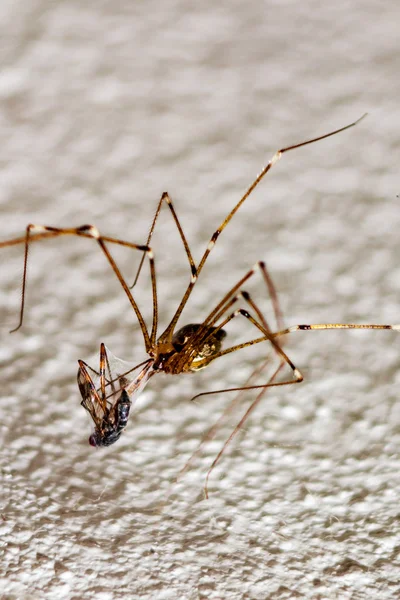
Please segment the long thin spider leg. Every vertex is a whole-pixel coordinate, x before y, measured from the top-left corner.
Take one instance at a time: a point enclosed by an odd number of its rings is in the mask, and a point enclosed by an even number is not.
[[[271,335],[275,338],[298,331],[310,331],[338,329],[361,329],[387,330],[400,331],[400,324],[362,324],[325,323],[321,324],[309,324],[295,325],[274,333]]]
[[[238,316],[242,316],[249,320],[257,329],[263,333],[263,337],[247,341],[218,352],[210,357],[198,362],[197,367],[201,368],[206,366],[219,357],[266,340],[270,341],[277,354],[289,365],[292,370],[295,381],[302,381],[303,377],[301,373],[281,347],[276,342],[273,335],[252,317],[247,311],[242,308],[239,308],[225,318],[223,322],[216,327],[213,334],[220,329],[221,329],[233,319]],[[215,392],[207,392],[196,395],[192,400],[201,396],[210,394]],[[264,386],[253,386],[247,389],[256,389]],[[229,391],[243,389],[243,388],[230,388]]]
[[[107,242],[142,251],[146,253],[149,259],[152,284],[153,302],[153,329],[157,329],[157,318],[158,314],[157,303],[156,277],[155,273],[154,256],[152,250],[148,246],[135,244],[107,236],[101,236],[97,228],[91,225],[86,225],[76,228],[58,228],[31,224],[26,227],[26,234],[23,238],[19,238],[0,243],[0,248],[17,244],[24,243],[25,248],[21,303],[19,324],[11,331],[13,332],[17,330],[22,326],[24,314],[26,291],[28,260],[30,243],[34,241],[66,235],[74,235],[80,237],[94,238],[101,248],[125,292],[136,314],[144,339],[146,349],[147,353],[152,348],[149,334],[144,319],[138,306],[132,295],[130,290],[117,265],[105,244]]]
[[[151,225],[147,240],[145,245],[149,246],[153,235],[157,219],[160,213],[163,202],[166,202],[170,210],[175,223],[180,235],[189,262],[192,278],[197,274],[197,269],[194,261],[187,241],[173,204],[168,192],[164,192],[162,195],[157,207],[155,215]],[[145,254],[142,257],[133,283],[131,289],[136,285],[144,262]]]
[[[185,346],[185,351],[181,353],[181,359],[178,364],[177,370],[183,370],[185,364],[191,364],[196,358],[199,352],[199,348],[203,347],[209,338],[214,337],[227,324],[240,313],[242,309],[239,309],[228,316],[219,324],[215,325],[217,319],[214,319],[208,327],[200,327],[201,333],[196,333],[190,337]],[[226,312],[242,297],[256,312],[269,336],[273,337],[270,328],[264,316],[246,291],[242,290],[225,305],[224,312]],[[219,357],[220,353],[212,355],[203,361],[198,361],[199,368],[204,367],[213,362],[214,358]],[[240,344],[234,347],[238,350],[247,345],[251,345],[257,341],[251,341],[250,343]],[[265,335],[259,341],[265,341]]]
[[[203,437],[198,447],[190,457],[183,468],[179,472],[174,482],[178,483],[184,474],[188,471],[194,460],[197,457],[205,443],[213,439],[228,415],[234,410],[241,400],[243,393],[239,393],[227,405],[218,419],[206,433]],[[261,374],[270,360],[268,356],[257,369],[251,373],[244,385],[246,386],[250,384],[253,379]]]
[[[213,330],[210,329],[222,316],[237,299],[241,296],[250,304],[257,314],[263,325],[268,335],[257,338],[243,344],[239,344],[215,354],[210,358],[204,360],[204,366],[223,355],[239,350],[249,345],[253,345],[269,339],[272,343],[272,338],[277,338],[296,331],[313,330],[342,329],[380,329],[400,331],[400,325],[347,324],[317,324],[297,325],[272,333],[266,322],[263,322],[263,317],[261,312],[256,305],[247,292],[242,291],[232,298],[231,294],[236,292],[239,287],[259,269],[264,273],[265,264],[260,262],[241,279],[237,285],[233,287],[206,319],[203,323],[204,327],[199,328],[199,330],[189,341],[192,351],[192,356],[194,356],[199,343],[203,343],[225,325],[227,321],[225,320]],[[279,355],[282,350],[275,347]],[[199,368],[202,363],[198,363]]]
[[[244,299],[256,313],[263,327],[268,333],[271,338],[273,335],[270,327],[261,311],[248,292],[244,290],[240,290],[238,294],[230,299],[230,300],[224,307],[223,312],[227,312],[240,298]],[[195,354],[199,345],[199,343],[204,344],[209,338],[213,336],[237,315],[234,313],[226,318],[223,322],[218,325],[215,325],[223,313],[221,311],[211,322],[205,329],[205,335],[202,336],[200,340],[196,338],[189,340],[188,345],[192,346]],[[208,359],[211,363],[217,355],[213,355],[211,360]],[[238,344],[238,349],[243,348],[242,344]],[[265,335],[262,339],[263,342],[265,339]]]
[[[226,311],[227,307],[231,305],[231,299],[245,283],[257,273],[264,264],[262,261],[258,261],[251,270],[248,271],[225,295],[222,299],[203,321],[204,326],[208,327],[219,320]]]
[[[268,340],[272,342],[272,339],[298,331],[310,331],[334,329],[389,330],[400,332],[400,324],[389,325],[383,324],[311,324],[307,325],[298,325],[290,327],[284,330],[263,336],[237,345],[221,351],[213,355],[211,359],[204,360],[204,366],[206,366],[216,359],[222,356],[252,345]],[[237,391],[246,388],[232,388],[200,393],[195,396],[191,399],[193,401],[202,396],[229,391]],[[290,358],[288,364],[302,377],[298,369],[291,363]],[[249,314],[248,318],[261,330],[260,326]],[[225,326],[227,320],[229,321],[234,316],[234,312],[232,316],[231,314],[220,327]],[[283,356],[285,353],[278,345],[277,352]],[[264,386],[252,386],[245,389],[256,389],[261,388]],[[235,312],[246,312],[241,309]],[[200,368],[201,363],[197,366]]]
[[[240,294],[238,296],[243,298],[251,307],[256,313],[264,328],[270,333],[272,333],[270,328],[264,316],[261,311],[257,305],[253,300],[248,292],[244,290],[241,290]]]
[[[237,297],[237,298],[241,297],[250,305],[257,315],[261,323],[264,328],[269,334],[273,336],[272,332],[262,312],[252,298],[248,292],[244,290],[241,290]],[[277,297],[272,299],[276,318],[277,316],[277,320],[282,321],[283,317],[279,307]],[[272,280],[271,281],[271,285],[273,285]]]
[[[210,337],[214,337],[220,330],[236,316],[234,312],[228,316],[220,323],[216,325],[218,319],[214,318],[212,322],[206,326],[202,323],[197,332],[190,336],[184,347],[184,352],[181,352],[180,359],[176,367],[178,373],[179,372],[184,371],[184,364],[191,364],[198,354],[199,348],[203,346]],[[223,312],[227,312],[240,298],[244,298],[242,292],[240,292],[228,300],[230,301],[225,304]],[[212,354],[211,358],[206,359],[203,361],[205,367],[212,362],[215,355],[217,354]],[[265,322],[266,330],[270,332],[269,325]],[[265,341],[265,336],[263,336],[262,341]],[[221,311],[220,317],[223,313]]]
[[[276,320],[277,327],[279,330],[285,328],[284,322],[283,313],[281,309],[276,288],[264,262],[260,260],[260,269],[264,279],[267,286],[268,292],[270,297]]]
[[[220,302],[206,318],[203,323],[207,326],[216,322],[226,311],[231,304],[230,298],[241,288],[243,284],[260,270],[267,286],[272,305],[277,323],[283,323],[283,317],[278,300],[277,293],[271,277],[268,271],[264,261],[258,261],[252,269],[242,277],[236,285],[232,287]],[[238,296],[242,295],[245,300],[251,305],[259,317],[260,321],[264,323],[264,317],[261,312],[247,293],[240,292]],[[270,331],[270,328],[265,322],[264,327]],[[283,329],[283,327],[278,327],[279,329]]]
[[[276,322],[278,329],[284,329],[284,322],[283,315],[278,298],[278,295],[275,286],[267,268],[263,261],[259,261],[258,266],[261,272],[267,287],[274,313]],[[263,314],[256,304],[252,299],[248,293],[243,290],[239,293],[253,309],[266,330],[271,331],[271,329],[267,323]]]
[[[178,307],[170,323],[165,331],[162,335],[162,340],[167,340],[171,337],[180,316],[190,296],[199,275],[203,267],[219,236],[248,197],[272,167],[277,163],[284,153],[322,140],[344,131],[357,125],[366,115],[365,113],[361,118],[350,124],[331,132],[318,137],[285,147],[277,151],[246,191],[242,197],[223,221],[211,237],[203,256],[197,268],[197,275],[192,278]]]
[[[15,245],[22,243],[25,245],[24,263],[22,289],[22,294],[19,325],[10,332],[14,332],[22,326],[24,312],[26,289],[27,273],[28,259],[30,243],[44,239],[54,238],[63,235],[75,235],[81,237],[93,238],[96,237],[93,232],[98,232],[95,227],[86,225],[79,228],[59,228],[29,224],[26,229],[26,233],[24,237],[17,238],[0,243],[0,248]],[[142,251],[148,254],[150,250],[147,246],[139,245],[106,236],[101,236],[101,242],[108,242],[113,243]]]
[[[26,229],[26,234],[24,239],[25,245],[24,261],[23,270],[23,277],[21,295],[20,317],[18,325],[14,329],[10,330],[10,333],[16,332],[22,325],[24,313],[26,291],[27,269],[28,265],[29,245],[30,229],[30,225]]]
[[[226,448],[236,434],[241,429],[251,413],[260,402],[268,387],[300,383],[301,379],[290,380],[273,384],[273,381],[285,363],[282,360],[280,365],[266,386],[248,386],[246,381],[246,386],[242,388],[236,388],[240,390],[249,389],[263,388],[243,416],[222,447],[209,469],[206,476],[204,490],[205,498],[208,499],[208,483],[210,475],[220,460]],[[339,324],[317,324],[315,325],[299,325],[290,327],[283,331],[272,334],[275,335],[284,335],[295,331],[314,330],[339,329],[380,329],[400,331],[400,325],[371,325]],[[195,396],[192,400],[200,396],[207,395],[208,392]],[[232,387],[229,391],[236,391]]]
[[[253,308],[264,328],[271,334],[271,329],[261,311],[248,293],[242,290],[234,296],[232,296],[242,284],[255,274],[260,269],[266,283],[277,323],[283,323],[283,318],[275,288],[264,262],[259,261],[253,268],[244,275],[240,280],[224,297],[188,341],[185,350],[181,357],[179,364],[182,369],[185,363],[189,363],[194,359],[198,352],[198,348],[206,342],[208,338],[213,336],[218,330],[222,328],[222,324],[214,328],[217,322],[241,296]],[[258,341],[264,341],[266,337],[262,337]],[[241,345],[236,349],[241,349]]]
[[[221,458],[227,447],[243,426],[250,415],[260,402],[269,387],[273,387],[279,385],[288,385],[300,383],[300,380],[292,380],[276,383],[273,382],[285,364],[282,360],[280,364],[271,377],[268,382],[254,400],[246,411],[225,442],[212,463],[206,475],[204,489],[205,498],[208,499],[208,484],[211,473],[217,465]]]
[[[260,270],[266,284],[271,301],[278,329],[284,329],[278,324],[283,324],[283,315],[280,306],[275,286],[264,262],[260,260],[250,272],[243,278],[246,280],[252,276],[258,270]],[[219,313],[214,314],[214,310],[207,318],[205,322],[209,324],[210,315],[212,319],[212,324],[218,320],[222,314],[228,310],[231,305],[241,297],[251,306],[256,313],[260,321],[263,325],[265,329],[271,332],[271,329],[266,320],[263,314],[248,292],[242,290],[231,300],[226,304],[224,304],[225,300],[231,295],[232,289],[220,303],[221,309]],[[242,279],[240,283],[243,283]]]
[[[269,326],[260,310],[247,292],[242,290],[237,294],[238,289],[260,269],[264,277],[268,279],[267,285],[270,292],[273,286],[271,277],[269,275],[265,265],[261,260],[255,266],[242,277],[236,285],[231,288],[221,301],[203,322],[196,333],[188,340],[186,351],[182,355],[181,366],[186,363],[190,362],[196,356],[199,346],[223,327],[226,321],[216,326],[217,322],[241,296],[254,309],[264,328],[269,333],[269,340],[273,337]],[[272,289],[276,296],[271,298],[276,318],[281,321],[282,317],[280,312],[277,314],[277,306],[280,311],[275,288]],[[210,359],[205,360],[204,366],[222,354],[218,353],[213,355]],[[266,340],[265,336],[252,341],[248,345],[260,342]],[[234,347],[231,351],[238,350],[246,346],[240,345]],[[273,345],[279,355],[280,347],[280,346]]]
[[[203,436],[198,446],[176,476],[168,491],[164,494],[164,498],[160,503],[158,509],[160,512],[167,505],[175,485],[179,483],[183,476],[188,472],[197,456],[199,455],[204,445],[209,441],[213,440],[226,418],[238,405],[241,400],[243,394],[239,393],[233,398],[225,408],[219,418]],[[263,362],[248,378],[245,385],[249,385],[253,379],[261,374],[267,365],[270,359],[268,356]]]
[[[191,456],[185,465],[178,474],[175,481],[176,484],[190,467],[196,457],[205,443],[214,438],[222,423],[227,416],[239,403],[245,389],[234,397],[225,409],[217,421],[209,430],[203,438],[198,448]],[[272,280],[265,266],[261,266],[264,278],[266,282],[277,322],[283,322],[282,312],[280,308],[276,291]],[[246,291],[242,290],[224,307],[227,311],[237,301],[242,298],[253,308],[265,329],[270,332],[272,332],[264,316],[259,308]],[[270,360],[269,355],[263,362],[248,378],[243,387],[249,386],[252,380],[261,374]]]
[[[195,351],[201,341],[210,334],[210,329],[236,301],[240,294],[237,293],[244,283],[250,279],[257,271],[265,265],[262,261],[258,261],[252,269],[247,272],[225,295],[223,298],[206,318],[201,325],[198,330],[190,339],[188,343]],[[162,339],[164,334],[159,338]],[[183,363],[185,359],[183,355]]]
[[[82,231],[90,235],[97,241],[117,277],[127,296],[137,317],[144,339],[146,352],[149,352],[152,347],[151,339],[150,339],[144,319],[138,306],[132,295],[130,290],[115,261],[106,246],[104,241],[96,227],[89,225],[78,228],[77,232]],[[152,332],[157,330],[158,312],[157,299],[156,280],[154,260],[154,255],[152,249],[148,247],[146,251],[149,260],[152,285],[153,317]],[[117,243],[124,246],[132,247],[132,245],[119,240]]]

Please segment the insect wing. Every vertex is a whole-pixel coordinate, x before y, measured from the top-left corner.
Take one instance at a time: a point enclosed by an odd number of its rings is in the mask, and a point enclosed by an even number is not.
[[[147,384],[151,376],[156,372],[153,368],[153,360],[149,360],[144,363],[143,368],[135,379],[129,384],[124,386],[124,388],[133,406],[136,400]]]
[[[84,364],[80,362],[80,366],[77,377],[79,387],[82,398],[81,405],[88,411],[96,425],[101,425],[107,409],[107,405],[101,398],[96,389],[95,385]]]
[[[106,400],[109,405],[115,405],[121,395],[121,391],[134,382],[136,378],[136,370],[148,362],[147,360],[137,365],[133,365],[126,361],[120,359],[116,356],[105,346],[105,382]],[[97,392],[100,396],[100,385],[99,374],[90,367],[91,377]]]
[[[141,363],[136,365],[120,359],[116,356],[107,348],[105,348],[105,399],[110,413],[122,397],[122,393],[125,389],[129,397],[130,401],[142,390],[151,373],[151,368],[152,361],[147,359]],[[97,395],[101,396],[99,373],[86,365],[90,372],[91,379],[94,385]]]

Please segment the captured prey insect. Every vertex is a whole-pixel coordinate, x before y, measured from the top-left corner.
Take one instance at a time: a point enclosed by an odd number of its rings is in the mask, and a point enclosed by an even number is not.
[[[102,342],[100,349],[100,370],[98,374],[88,365],[79,359],[78,384],[82,398],[81,405],[88,411],[95,425],[95,430],[88,440],[92,446],[109,446],[115,443],[120,437],[127,424],[132,403],[127,389],[129,372],[126,368],[122,367],[124,374],[114,377],[115,365],[111,366],[110,354],[106,350],[105,346]],[[100,382],[95,385],[96,378]],[[120,366],[123,361],[118,361]]]
[[[167,192],[163,193],[157,207],[146,243],[141,245],[102,235],[94,225],[86,225],[76,228],[60,228],[28,224],[25,236],[0,243],[0,248],[24,243],[25,253],[19,324],[13,331],[21,327],[24,316],[29,248],[32,242],[65,235],[93,238],[100,248],[120,283],[134,311],[142,333],[147,359],[132,369],[123,368],[122,363],[115,367],[111,355],[102,343],[100,350],[100,364],[98,372],[79,360],[78,382],[82,398],[82,405],[89,413],[94,423],[95,429],[89,440],[92,446],[109,446],[118,440],[127,424],[132,404],[152,376],[161,372],[173,375],[199,371],[218,358],[262,342],[269,342],[282,365],[287,363],[293,376],[280,381],[275,380],[278,371],[262,385],[246,385],[241,388],[228,388],[203,394],[250,389],[261,390],[239,424],[238,428],[258,403],[268,387],[296,384],[303,380],[303,376],[282,348],[281,338],[295,331],[339,329],[375,329],[400,330],[400,325],[348,324],[336,323],[284,326],[275,288],[265,264],[260,261],[234,285],[201,323],[188,324],[176,330],[178,322],[209,256],[220,235],[246,200],[268,172],[285,153],[322,140],[351,128],[361,121],[362,117],[356,121],[326,134],[278,150],[252,183],[212,235],[199,263],[196,265],[171,199]],[[158,303],[155,258],[150,245],[160,211],[164,203],[168,206],[182,241],[190,269],[190,281],[170,322],[162,334],[158,335]],[[149,330],[132,292],[109,249],[109,245],[117,245],[143,252],[134,285],[137,281],[145,258],[149,261],[152,295],[152,324]],[[243,287],[257,272],[261,273],[271,299],[276,319],[276,329],[270,327],[257,305]],[[241,316],[256,332],[250,340],[222,349],[228,323]],[[239,299],[245,305],[232,310]],[[211,468],[215,466],[220,457],[222,450]],[[135,369],[139,374],[133,376]]]

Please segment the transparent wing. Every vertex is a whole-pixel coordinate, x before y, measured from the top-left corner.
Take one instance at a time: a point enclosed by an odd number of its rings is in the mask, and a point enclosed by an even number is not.
[[[88,372],[87,367],[83,361],[79,361],[79,368],[77,377],[79,389],[82,397],[82,405],[90,414],[96,426],[100,426],[107,411],[107,405],[105,399],[100,396],[92,377]]]

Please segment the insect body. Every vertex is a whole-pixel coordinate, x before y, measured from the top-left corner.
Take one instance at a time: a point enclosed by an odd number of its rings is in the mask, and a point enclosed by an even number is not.
[[[89,438],[90,445],[95,446],[109,446],[115,443],[120,437],[127,424],[129,416],[131,404],[131,401],[128,394],[125,389],[122,388],[120,397],[114,406],[104,414],[98,428],[96,427],[95,431]],[[84,399],[81,404],[87,409]]]

